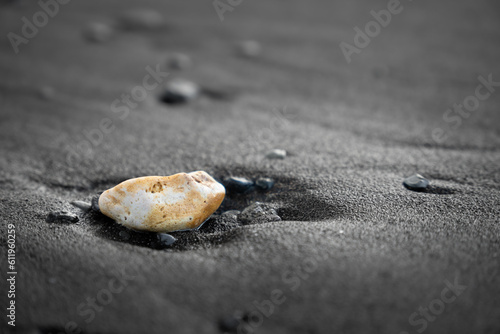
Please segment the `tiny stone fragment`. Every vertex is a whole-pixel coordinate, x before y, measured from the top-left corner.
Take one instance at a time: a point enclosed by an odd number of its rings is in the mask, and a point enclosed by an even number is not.
[[[78,216],[70,212],[62,211],[58,211],[56,212],[50,212],[46,219],[47,224],[48,223],[75,223],[79,221],[79,220]]]
[[[269,178],[260,178],[256,180],[255,184],[258,189],[265,191],[269,190],[273,187],[275,182],[273,179]]]
[[[229,192],[240,193],[245,193],[249,192],[253,190],[254,182],[249,179],[242,177],[228,177],[223,180],[223,183],[226,188]]]
[[[269,159],[285,159],[287,153],[285,150],[281,149],[274,149],[266,154],[266,157]]]
[[[263,223],[277,221],[281,221],[281,219],[274,208],[267,204],[259,202],[255,202],[255,203],[249,206],[242,211],[239,217],[243,224],[248,224]]]
[[[430,182],[420,174],[416,174],[407,178],[403,181],[403,185],[407,188],[411,190],[418,191],[423,191],[427,189],[428,187]]]

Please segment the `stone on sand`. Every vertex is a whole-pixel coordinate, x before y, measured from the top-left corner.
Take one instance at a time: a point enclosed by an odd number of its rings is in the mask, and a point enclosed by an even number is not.
[[[266,154],[266,157],[269,159],[286,159],[284,158],[288,155],[287,154],[286,150],[280,149],[273,149]]]
[[[179,104],[186,103],[197,98],[200,92],[200,89],[198,85],[188,80],[182,79],[175,79],[166,83],[164,91],[160,98],[162,102],[169,104]]]
[[[181,173],[170,176],[147,176],[127,180],[101,194],[98,201],[100,211],[120,224],[131,229],[137,230],[166,233],[175,231],[195,229],[201,226],[217,209],[223,201],[225,194],[225,188],[204,171],[188,173]]]
[[[430,183],[426,178],[419,174],[415,174],[407,178],[403,181],[403,185],[407,188],[411,190],[419,191],[423,191],[427,189]]]

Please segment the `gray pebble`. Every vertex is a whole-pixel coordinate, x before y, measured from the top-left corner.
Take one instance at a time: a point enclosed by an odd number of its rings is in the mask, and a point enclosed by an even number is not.
[[[259,202],[257,202],[244,209],[241,213],[239,217],[243,224],[248,224],[263,223],[277,221],[281,221],[281,219],[274,208],[271,205]]]
[[[79,221],[79,220],[78,216],[70,212],[62,211],[57,211],[55,212],[50,212],[46,219],[47,224],[48,223],[75,223]]]
[[[179,104],[186,103],[197,98],[200,92],[200,89],[198,85],[190,81],[182,79],[174,79],[169,82],[165,85],[165,89],[163,93],[160,98],[162,102],[169,104]]]
[[[281,149],[274,149],[266,154],[266,157],[269,159],[285,159],[287,153],[285,150]]]
[[[422,191],[428,188],[430,182],[420,174],[416,174],[407,178],[403,181],[403,185],[407,188],[411,190],[420,191]]]
[[[266,191],[271,189],[274,185],[275,181],[273,179],[269,178],[260,178],[255,181],[255,184],[258,189]]]

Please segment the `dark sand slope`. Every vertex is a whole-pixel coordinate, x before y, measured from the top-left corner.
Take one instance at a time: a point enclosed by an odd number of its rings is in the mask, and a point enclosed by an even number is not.
[[[8,222],[17,225],[17,325],[26,327],[62,329],[73,321],[87,333],[219,333],[219,320],[237,311],[252,312],[272,297],[281,304],[261,324],[256,312],[250,320],[256,333],[414,333],[425,328],[425,333],[500,333],[500,115],[500,87],[439,144],[430,137],[434,128],[448,126],[442,117],[448,107],[475,93],[479,75],[500,81],[500,8],[495,1],[403,1],[404,10],[347,65],[338,44],[342,41],[353,43],[354,26],[364,26],[371,18],[369,11],[387,8],[386,1],[245,1],[220,22],[210,2],[74,1],[62,7],[60,13],[15,55],[5,38],[0,46],[0,115],[1,309],[6,309],[6,234]],[[284,221],[244,226],[224,232],[209,227],[190,235],[170,251],[160,251],[117,240],[114,222],[92,214],[83,214],[68,204],[73,200],[89,200],[95,193],[128,178],[146,175],[163,175],[203,169],[219,178],[229,175],[252,177],[269,176],[278,180],[274,189],[266,194],[228,197],[224,208],[242,208],[255,199],[276,204]],[[114,100],[143,82],[147,66],[154,67],[171,51],[183,51],[194,59],[194,68],[182,73],[172,72],[169,77],[186,77],[213,91],[231,94],[218,99],[206,95],[187,106],[171,107],[158,102],[159,88],[121,120],[110,108]],[[118,31],[111,41],[101,44],[87,43],[81,34],[88,21],[112,21],[127,7],[156,7],[167,17],[167,27],[154,31]],[[40,8],[36,4],[0,7],[0,35],[20,31],[22,15],[30,16]],[[262,42],[264,53],[254,60],[235,57],[234,42],[250,38]],[[89,150],[81,145],[85,132],[96,130],[104,117],[112,120],[114,128]],[[427,194],[407,190],[401,184],[404,177],[419,172],[430,179],[433,186]],[[79,224],[46,224],[45,219],[52,210],[70,210],[80,215]],[[263,155],[271,148],[283,148],[291,153],[285,160],[266,160]],[[112,296],[108,304],[91,311],[88,300]],[[107,293],[121,271],[128,271],[114,295]],[[437,314],[418,315],[409,323],[412,313],[430,306]],[[44,99],[40,91],[44,85],[53,87],[55,95]],[[8,330],[2,310],[1,334]]]

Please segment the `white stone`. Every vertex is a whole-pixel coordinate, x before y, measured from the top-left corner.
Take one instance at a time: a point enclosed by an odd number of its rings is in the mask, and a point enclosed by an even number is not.
[[[223,201],[225,194],[225,188],[204,171],[197,171],[190,173],[181,173],[170,176],[148,176],[127,180],[101,194],[99,198],[99,209],[105,215],[113,219],[120,224],[132,229],[164,233],[183,230],[195,229],[201,226],[217,209]]]

